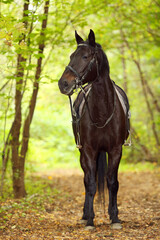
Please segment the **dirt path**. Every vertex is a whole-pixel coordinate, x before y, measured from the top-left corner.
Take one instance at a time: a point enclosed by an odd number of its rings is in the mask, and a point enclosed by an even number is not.
[[[37,240],[46,239],[112,239],[118,240],[137,239],[156,240],[160,239],[160,172],[138,172],[120,173],[119,176],[120,187],[118,196],[119,214],[120,219],[123,221],[123,230],[111,230],[107,211],[104,213],[103,208],[97,204],[95,199],[95,211],[96,215],[95,220],[95,230],[90,231],[86,231],[83,224],[82,226],[79,222],[82,212],[84,196],[83,177],[81,173],[69,171],[65,173],[61,172],[55,172],[43,177],[43,181],[48,178],[53,181],[50,184],[50,188],[52,188],[54,193],[52,197],[48,197],[41,199],[41,194],[31,196],[28,201],[34,205],[39,204],[45,207],[37,213],[32,206],[23,203],[22,208],[15,208],[15,204],[21,204],[14,201],[14,206],[9,209],[7,213],[8,219],[5,226],[0,229],[0,239],[13,239],[17,240],[22,239],[28,240],[33,239]],[[12,203],[7,202],[7,206]]]

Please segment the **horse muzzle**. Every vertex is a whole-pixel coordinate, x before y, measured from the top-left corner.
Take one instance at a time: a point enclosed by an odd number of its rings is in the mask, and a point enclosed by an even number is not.
[[[64,94],[70,96],[72,95],[75,88],[76,88],[76,84],[75,80],[69,82],[66,78],[61,78],[58,83],[59,88],[62,94]]]

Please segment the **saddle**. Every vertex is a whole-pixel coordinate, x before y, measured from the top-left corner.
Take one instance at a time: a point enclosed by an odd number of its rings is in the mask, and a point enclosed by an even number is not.
[[[123,109],[126,116],[126,128],[129,133],[130,131],[130,121],[131,115],[129,103],[128,98],[126,94],[122,88],[121,88],[112,81],[117,95],[121,104]]]

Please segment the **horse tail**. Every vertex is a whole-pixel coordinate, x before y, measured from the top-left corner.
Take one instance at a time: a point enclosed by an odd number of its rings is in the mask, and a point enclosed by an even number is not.
[[[99,200],[102,200],[103,198],[103,203],[105,206],[105,187],[107,187],[107,163],[106,152],[102,152],[104,151],[100,152],[99,153],[97,159],[97,183],[99,196]]]

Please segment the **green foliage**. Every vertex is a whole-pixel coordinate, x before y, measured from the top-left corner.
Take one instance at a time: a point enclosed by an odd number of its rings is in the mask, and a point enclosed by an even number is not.
[[[45,178],[47,179],[42,179],[38,177],[28,177],[27,175],[26,180],[26,184],[28,192],[27,197],[15,202],[16,201],[11,202],[7,205],[6,206],[2,206],[0,210],[0,215],[3,216],[3,221],[5,221],[7,217],[5,213],[11,209],[13,208],[17,210],[23,209],[24,213],[24,217],[25,215],[25,211],[27,211],[31,206],[35,206],[31,210],[35,212],[43,211],[44,209],[44,203],[48,204],[54,200],[52,200],[56,195],[57,199],[59,197],[57,196],[60,192],[58,189],[54,188],[53,183],[53,179]],[[6,178],[5,182],[6,190],[3,196],[3,199],[1,196],[0,199],[1,203],[5,202],[9,199],[13,199],[13,197],[11,194],[11,190],[10,185],[11,187],[11,180]]]
[[[69,55],[76,47],[74,36],[74,31],[76,28],[85,39],[91,27],[95,32],[96,38],[106,52],[110,63],[111,73],[111,77],[116,83],[122,87],[124,86],[124,70],[126,74],[128,94],[130,102],[132,115],[132,125],[136,131],[137,135],[132,137],[134,147],[124,150],[123,162],[134,162],[146,160],[153,160],[159,163],[159,149],[153,131],[153,121],[148,110],[143,91],[140,74],[136,65],[135,60],[139,62],[144,77],[158,102],[160,93],[160,78],[159,74],[160,64],[159,58],[160,54],[159,29],[158,21],[160,14],[158,2],[149,0],[143,2],[138,0],[132,1],[121,0],[107,1],[93,0],[83,1],[51,1],[48,22],[48,26],[45,37],[46,41],[46,46],[45,51],[42,55],[38,51],[38,45],[43,38],[40,34],[41,24],[43,17],[43,5],[44,1],[33,1],[29,9],[27,18],[28,24],[26,27],[24,23],[26,19],[22,17],[23,9],[23,1],[19,1],[17,5],[15,1],[1,1],[0,30],[0,71],[1,75],[0,86],[0,152],[2,152],[6,138],[13,120],[14,112],[14,96],[15,82],[20,79],[16,76],[17,54],[20,54],[27,59],[24,65],[25,70],[24,83],[22,87],[24,96],[22,110],[23,114],[22,119],[23,122],[28,110],[28,103],[30,99],[37,60],[39,57],[43,57],[43,70],[42,75],[39,80],[40,84],[40,90],[38,98],[37,106],[32,125],[28,156],[27,157],[26,168],[27,171],[40,169],[53,168],[59,166],[70,166],[79,167],[79,153],[75,146],[71,125],[71,119],[69,105],[67,97],[60,94],[57,85],[58,80],[69,60]],[[153,96],[147,91],[149,102],[153,111],[154,121],[157,133],[160,129],[160,122],[159,113],[156,109]],[[142,144],[148,149],[150,156],[142,150]],[[123,69],[122,59],[125,59],[126,69]]]
[[[50,88],[48,84],[43,85],[43,91],[40,91],[39,98],[32,126],[30,146],[28,156],[29,161],[32,165],[34,171],[36,166],[40,171],[43,164],[43,171],[45,168],[54,169],[58,166],[68,167],[70,166],[74,167],[78,167],[79,163],[78,159],[79,157],[79,153],[75,145],[71,125],[71,116],[69,107],[69,103],[67,97],[61,95],[58,91],[57,83],[52,85],[52,91],[49,91]]]
[[[1,47],[6,45],[10,47],[12,46],[19,51],[22,49],[24,50],[26,46],[25,42],[23,41],[19,44],[18,45],[20,38],[21,40],[21,36],[26,33],[26,29],[23,23],[14,18],[15,17],[9,16],[5,16],[1,15],[0,18],[0,29],[1,27],[0,34],[0,41],[3,41],[3,45],[1,45]]]

